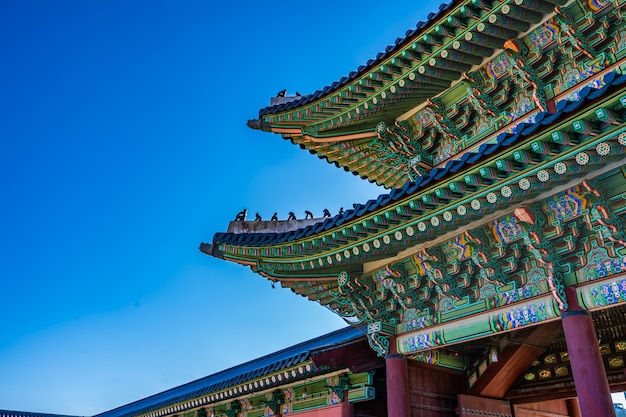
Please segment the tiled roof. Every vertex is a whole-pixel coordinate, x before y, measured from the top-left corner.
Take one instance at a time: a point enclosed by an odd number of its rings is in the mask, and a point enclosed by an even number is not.
[[[500,133],[493,143],[485,143],[476,150],[464,153],[459,159],[449,161],[444,167],[432,169],[428,175],[420,177],[414,182],[407,182],[403,187],[394,189],[386,194],[381,194],[376,200],[370,200],[364,204],[354,204],[352,209],[346,211],[312,225],[294,231],[279,233],[257,233],[253,234],[215,233],[213,240],[213,245],[227,244],[239,246],[260,246],[278,244],[292,241],[327,231],[357,217],[363,216],[381,209],[399,199],[419,192],[432,183],[437,182],[448,176],[462,170],[494,153],[526,139],[540,129],[567,117],[571,113],[614,90],[619,86],[626,83],[626,76],[611,71],[604,78],[605,84],[600,88],[584,87],[579,94],[579,99],[575,101],[564,100],[559,102],[554,113],[544,112],[537,114],[533,123],[521,123],[516,126],[514,133]]]
[[[422,21],[418,22],[415,28],[407,31],[404,38],[397,38],[394,44],[387,46],[385,51],[377,54],[376,58],[368,60],[366,65],[359,66],[357,70],[351,72],[346,76],[326,87],[313,93],[304,96],[300,99],[277,105],[265,107],[258,112],[260,117],[269,114],[277,113],[299,107],[306,104],[313,102],[345,86],[358,79],[365,73],[369,71],[387,59],[411,40],[413,36],[421,30],[427,27],[444,12],[450,9],[455,2],[455,0],[439,5],[439,11],[428,15],[426,22]]]
[[[228,388],[234,385],[260,377],[303,362],[309,359],[312,352],[322,349],[337,347],[357,341],[364,337],[364,333],[359,328],[347,327],[268,355],[168,390],[123,406],[97,415],[97,417],[127,417],[142,414]],[[30,417],[32,416],[19,416],[15,417]]]

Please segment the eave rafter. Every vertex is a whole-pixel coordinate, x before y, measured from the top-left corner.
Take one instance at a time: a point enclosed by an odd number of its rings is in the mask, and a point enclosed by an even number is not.
[[[346,142],[334,142],[310,144],[305,140],[291,137],[292,142],[303,145],[312,152],[325,157],[329,163],[333,163],[339,166],[345,167],[352,172],[358,172],[361,177],[377,183],[382,183],[384,179],[397,178],[398,182],[402,178],[403,174],[389,167],[383,167],[378,164],[374,164],[375,156],[366,145],[375,137],[371,135],[360,141],[357,140],[349,142],[350,146],[345,146]]]
[[[623,161],[626,132],[624,117],[626,102],[625,90],[621,88],[592,107],[563,120],[548,130],[541,130],[501,152],[483,158],[481,165],[435,182],[416,193],[405,191],[406,196],[391,204],[392,194],[379,197],[381,208],[375,211],[366,210],[373,200],[363,205],[355,205],[351,217],[329,229],[322,228],[299,238],[272,245],[242,246],[216,242],[224,257],[240,263],[253,262],[255,269],[270,271],[272,276],[280,276],[288,279],[299,276],[314,279],[309,273],[325,271],[331,276],[340,268],[375,260],[381,256],[403,250],[409,245],[434,239],[446,232],[447,228],[456,228],[489,214],[497,206],[491,201],[501,195],[512,204],[530,199],[537,194],[545,192],[546,186],[556,187],[601,167],[609,161]],[[550,182],[545,182],[545,175],[550,176]]]
[[[497,333],[510,330],[507,320],[499,321],[493,317],[508,317],[512,310],[493,313],[494,309],[541,298],[541,304],[546,307],[538,321],[547,322],[558,318],[558,311],[568,310],[565,292],[565,275],[583,285],[579,289],[579,299],[590,300],[589,294],[605,293],[612,301],[591,302],[595,310],[610,304],[624,303],[619,297],[608,296],[612,290],[599,290],[589,281],[604,280],[602,286],[607,289],[619,280],[623,282],[623,267],[607,268],[607,257],[614,259],[615,265],[623,265],[624,261],[617,251],[626,248],[622,218],[626,212],[624,166],[619,169],[612,168],[574,185],[570,184],[549,196],[543,195],[516,208],[509,206],[507,214],[500,213],[434,244],[386,261],[384,265],[369,270],[363,275],[339,272],[336,284],[320,286],[313,282],[310,289],[303,284],[287,284],[294,292],[315,299],[354,323],[411,323],[419,312],[430,312],[424,322],[429,328],[410,335],[411,341],[400,341],[404,353],[426,351],[443,344],[484,336],[483,332],[465,333],[462,329],[479,316],[492,332]],[[600,260],[589,260],[589,245],[604,248],[606,255]],[[623,154],[626,136],[622,130],[617,151]],[[448,337],[429,338],[420,336],[434,333],[441,335],[448,333]],[[397,327],[399,332],[417,328],[411,325]],[[502,292],[493,292],[489,289],[492,284],[500,286]],[[528,320],[517,323],[524,326],[537,321]],[[611,231],[603,231],[597,226],[605,224]],[[473,317],[465,321],[456,319],[467,317],[470,312]],[[460,301],[453,307],[446,301]],[[611,147],[607,141],[599,148]]]
[[[514,39],[540,21],[545,13],[553,13],[554,7],[567,2],[563,0],[510,0],[500,1],[470,0],[449,10],[397,46],[389,47],[388,51],[395,49],[387,58],[358,75],[354,73],[338,82],[340,86],[314,102],[278,113],[265,114],[265,122],[275,126],[300,120],[307,121],[306,133],[312,136],[359,122],[376,114],[382,114],[389,105],[397,106],[406,101],[407,111],[448,88],[452,83],[461,79],[462,73],[480,65],[508,40]],[[349,78],[355,79],[347,84]]]

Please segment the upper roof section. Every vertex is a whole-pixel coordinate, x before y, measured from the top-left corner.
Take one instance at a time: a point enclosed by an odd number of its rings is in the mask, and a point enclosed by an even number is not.
[[[443,166],[434,168],[424,175],[362,204],[356,204],[350,209],[331,217],[310,220],[313,224],[305,225],[300,221],[280,222],[293,225],[270,230],[260,229],[264,225],[278,222],[231,222],[227,232],[214,234],[212,244],[201,244],[201,250],[209,255],[236,259],[244,264],[256,265],[260,258],[264,260],[275,259],[281,262],[274,267],[286,268],[287,260],[293,258],[293,264],[288,270],[292,273],[300,271],[305,274],[310,273],[309,262],[319,263],[318,272],[322,265],[339,266],[339,261],[328,263],[324,260],[330,255],[331,259],[359,241],[368,239],[421,223],[437,225],[435,236],[459,227],[454,221],[440,222],[438,216],[447,210],[457,212],[460,205],[474,200],[477,195],[484,200],[484,196],[499,183],[510,185],[517,176],[525,176],[528,170],[537,170],[545,164],[565,161],[568,153],[580,151],[587,140],[596,139],[599,131],[610,133],[614,128],[622,126],[622,120],[605,124],[606,114],[623,114],[626,107],[626,76],[613,71],[606,71],[590,84],[579,88],[574,95],[558,101],[553,112],[537,112],[532,119],[518,124],[514,132],[501,132],[492,140],[464,153],[455,160],[447,161]],[[360,255],[344,259],[341,269],[356,258],[375,259],[375,252],[362,251]],[[425,240],[426,234],[416,233],[400,250]],[[512,198],[529,199],[525,189]],[[537,188],[543,191],[559,183],[552,182]],[[618,150],[615,156],[624,157]],[[500,206],[493,205],[494,210]]]
[[[313,119],[316,123],[308,123],[307,128],[320,132],[336,130],[346,126],[362,125],[368,121],[368,113],[378,113],[385,104],[395,102],[392,97],[381,93],[400,80],[409,78],[409,73],[418,71],[411,79],[427,72],[418,70],[420,64],[428,63],[427,55],[431,55],[444,46],[443,34],[448,35],[461,30],[461,23],[451,11],[455,3],[459,5],[469,4],[460,8],[458,13],[468,13],[468,7],[480,9],[486,6],[483,1],[462,2],[457,0],[442,4],[438,12],[429,14],[426,21],[419,21],[415,28],[407,31],[404,38],[399,38],[376,57],[341,79],[311,94],[300,96],[275,97],[271,99],[271,104],[259,111],[259,127],[264,126],[268,123],[275,126],[305,123]],[[427,94],[420,98],[414,97],[398,97],[401,104],[396,106],[394,114],[401,106],[406,112],[432,94]],[[354,108],[354,118],[334,123],[333,119],[340,118],[348,107]],[[303,108],[309,117],[302,117],[289,113]],[[369,100],[373,107],[364,106],[366,112],[359,111],[359,106],[363,106]],[[438,39],[429,38],[431,31]],[[443,91],[445,87],[437,86],[438,91]],[[482,51],[493,53],[493,49]],[[257,127],[252,121],[253,127]],[[480,14],[477,9],[476,15]]]
[[[589,60],[606,59],[595,52],[606,39],[613,17],[603,16],[609,3],[588,1],[586,7],[564,0],[460,0],[441,5],[438,12],[429,14],[428,18],[358,69],[328,86],[309,95],[272,100],[279,103],[260,110],[258,119],[247,122],[251,127],[280,134],[293,143],[349,172],[388,188],[397,188],[460,156],[465,150],[478,146],[502,131],[512,130],[516,124],[533,112],[554,110],[553,98],[563,92],[553,89],[563,82],[553,70],[563,57],[574,60],[579,56]]]
[[[220,396],[220,400],[227,400],[229,396],[233,398],[239,396],[236,389],[230,389],[244,383],[308,361],[313,353],[339,347],[362,340],[366,337],[358,327],[347,327],[248,362],[222,371],[117,408],[97,415],[99,417],[127,417],[147,414],[175,404],[188,403],[191,408],[196,407],[200,404],[209,404],[211,400],[208,394],[231,392]],[[311,367],[311,369],[303,369],[303,373],[293,378],[295,380],[299,378],[303,379],[315,374],[319,371]],[[281,384],[283,382],[271,383],[269,385],[257,387],[250,391],[246,386],[246,393],[265,390]],[[9,415],[5,417],[38,417],[38,415]],[[185,411],[183,406],[180,411]]]
[[[306,118],[302,110],[310,97],[265,109],[264,125],[335,163],[365,171],[371,168],[393,190],[336,216],[318,220],[315,224],[282,230],[230,230],[215,234],[211,243],[201,245],[202,252],[249,266],[255,271],[273,280],[307,280],[313,277],[321,282],[332,282],[342,270],[359,275],[368,266],[456,230],[459,225],[481,220],[499,210],[507,209],[603,167],[608,158],[587,161],[583,155],[597,147],[602,136],[612,148],[609,158],[623,159],[621,134],[626,122],[626,25],[626,1],[569,1],[565,6],[544,0],[505,0],[478,7],[476,1],[452,4],[421,29],[422,38],[442,21],[469,9],[473,13],[457,27],[464,35],[440,36],[443,45],[453,46],[445,52],[437,48],[437,55],[467,59],[473,52],[460,52],[460,44],[472,51],[491,50],[492,56],[463,73],[460,60],[439,73],[457,72],[462,78],[441,93],[391,122],[378,121],[372,138],[361,141],[351,138],[341,142],[338,133],[327,142],[301,133],[317,122]],[[401,41],[375,65],[409,47]],[[373,98],[395,84],[395,78],[371,92]],[[398,77],[421,73],[418,68],[430,68],[416,61],[414,67]],[[344,131],[359,121],[350,120],[345,127],[329,128],[328,132]],[[340,85],[327,89],[325,98],[342,90]],[[546,170],[558,171],[556,180],[547,181]],[[376,121],[379,114],[370,108],[369,118]],[[563,174],[564,163],[576,168]],[[290,128],[285,118],[288,113],[293,115]],[[516,39],[502,40],[516,34]],[[391,103],[389,109],[400,105]]]

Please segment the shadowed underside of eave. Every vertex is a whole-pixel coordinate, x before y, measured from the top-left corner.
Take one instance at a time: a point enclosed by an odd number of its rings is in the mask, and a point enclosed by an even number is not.
[[[262,109],[258,121],[264,131],[296,126],[299,133],[284,134],[285,138],[338,167],[387,188],[398,188],[414,178],[408,168],[387,163],[369,144],[346,139],[351,134],[370,131],[374,141],[376,125],[382,121],[389,127],[397,121],[406,119],[425,106],[431,106],[429,99],[441,98],[449,113],[454,106],[465,106],[460,112],[473,119],[481,116],[481,111],[473,116],[466,90],[471,84],[472,74],[482,71],[507,50],[519,55],[545,79],[546,85],[556,85],[549,68],[564,65],[556,57],[565,55],[561,45],[570,41],[563,37],[540,46],[541,52],[523,52],[528,36],[538,36],[534,31],[559,31],[567,25],[579,29],[578,46],[582,35],[589,40],[588,49],[597,48],[598,58],[610,50],[606,35],[596,33],[601,16],[607,32],[614,33],[611,6],[593,12],[595,21],[584,15],[589,10],[576,10],[576,4],[560,0],[510,0],[488,2],[474,0],[463,2],[453,2],[442,6],[439,13],[429,15],[427,21],[419,24],[374,59],[333,84],[312,94]],[[524,94],[528,87],[514,87],[515,75],[512,69],[509,75],[497,74],[497,84],[505,85],[506,94],[499,90],[493,99],[497,101],[508,94]],[[466,131],[467,121],[457,115],[453,121],[470,145],[481,139]],[[571,49],[569,60],[592,59],[593,55],[579,47]],[[446,133],[440,130],[432,140],[436,142],[446,140]],[[339,158],[336,153],[342,144],[347,150]],[[421,129],[418,122],[412,120],[415,129]],[[423,168],[427,170],[439,165],[435,164]],[[550,100],[554,92],[547,91]],[[504,128],[494,120],[494,125]],[[324,146],[319,146],[318,141],[324,142]]]
[[[609,162],[615,163],[623,160],[621,132],[626,128],[626,124],[620,122],[604,132],[608,136],[592,134],[578,138],[577,142],[552,148],[551,154],[522,160],[518,157],[534,154],[533,148],[543,146],[564,135],[578,135],[575,130],[580,122],[596,124],[600,113],[585,108],[589,104],[621,111],[626,76],[615,76],[600,90],[589,89],[588,98],[571,103],[576,112],[568,112],[568,106],[564,107],[562,114],[547,115],[542,121],[546,121],[551,129],[541,130],[541,123],[525,126],[531,133],[526,138],[523,131],[514,135],[503,135],[501,141],[475,154],[467,154],[468,158],[446,170],[439,171],[422,182],[398,189],[362,204],[355,204],[354,208],[330,218],[321,219],[313,225],[283,233],[267,233],[243,234],[219,233],[215,235],[209,254],[244,264],[251,263],[258,272],[264,272],[266,276],[287,279],[291,277],[314,277],[316,273],[330,276],[339,270],[353,268],[361,262],[371,262],[387,257],[392,257],[407,246],[397,246],[406,239],[409,245],[434,239],[450,230],[464,226],[493,212],[496,206],[484,203],[478,212],[466,209],[474,199],[483,200],[488,192],[507,193],[508,204],[518,204],[529,200],[553,187],[561,187],[568,182],[606,168]],[[526,190],[512,191],[526,181],[541,169],[561,169],[570,165],[573,173],[551,177],[550,181]],[[593,157],[584,165],[580,165],[579,153],[586,150],[597,155],[597,147],[602,142],[609,144],[611,151],[604,157]],[[481,179],[482,175],[498,171],[500,167],[515,165],[519,167],[509,172],[500,171],[499,177]],[[467,178],[479,182],[461,192],[450,193]],[[377,250],[373,247],[384,238],[390,238],[390,243]],[[442,221],[441,216],[446,209],[450,220]],[[399,241],[392,237],[399,233],[403,240]],[[474,167],[473,160],[483,161]]]

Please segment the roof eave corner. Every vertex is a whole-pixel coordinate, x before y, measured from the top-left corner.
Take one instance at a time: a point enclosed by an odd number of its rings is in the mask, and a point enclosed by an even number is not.
[[[248,127],[255,130],[259,130],[267,132],[271,132],[271,126],[263,121],[262,119],[249,119],[247,123]]]
[[[205,243],[201,243],[199,248],[201,252],[213,257],[221,259],[225,259],[224,258],[222,251],[220,251],[216,245]]]

